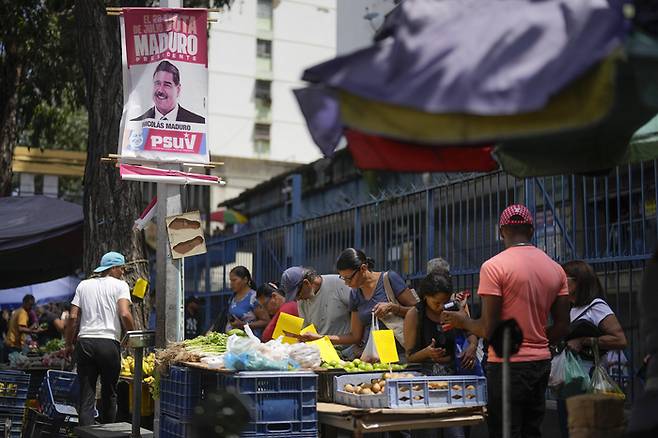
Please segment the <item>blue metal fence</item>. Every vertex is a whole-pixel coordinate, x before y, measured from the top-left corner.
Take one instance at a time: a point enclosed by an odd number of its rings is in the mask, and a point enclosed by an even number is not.
[[[525,203],[535,215],[535,244],[558,262],[581,258],[592,264],[600,276],[610,304],[623,326],[630,343],[629,358],[636,365],[641,354],[639,324],[635,302],[645,261],[656,248],[658,213],[658,169],[655,161],[619,168],[604,176],[564,176],[518,179],[500,172],[476,176],[438,186],[416,190],[400,196],[382,198],[358,206],[316,217],[305,218],[210,242],[205,260],[186,267],[186,293],[208,298],[206,321],[225,310],[228,294],[228,273],[233,266],[244,265],[251,270],[257,283],[279,279],[283,269],[300,264],[314,267],[321,273],[333,273],[335,260],[342,249],[352,246],[362,249],[375,260],[377,269],[394,269],[412,283],[423,277],[428,259],[440,256],[450,262],[457,289],[476,291],[480,264],[503,249],[497,227],[499,214],[510,203]],[[472,293],[473,307],[478,308],[477,295]],[[632,381],[629,395],[633,395]]]

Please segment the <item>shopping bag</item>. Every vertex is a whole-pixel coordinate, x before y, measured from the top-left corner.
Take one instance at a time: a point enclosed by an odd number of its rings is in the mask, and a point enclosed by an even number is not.
[[[374,331],[379,329],[378,321],[373,312],[371,315],[371,325],[368,340],[361,356],[361,360],[365,362],[372,363],[379,362],[379,357],[375,343],[374,339],[373,332]]]
[[[566,350],[565,357],[564,385],[560,391],[561,398],[566,398],[588,392],[590,381],[589,375],[587,373],[582,367],[579,361],[574,354],[570,350]]]
[[[596,340],[592,347],[594,352],[595,364],[589,387],[589,392],[603,394],[625,399],[625,395],[622,390],[606,371],[604,361],[601,361],[599,353],[598,340]]]
[[[566,359],[566,349],[560,353],[553,358],[551,362],[551,369],[548,383],[548,387],[554,390],[558,389],[563,385],[565,381]]]

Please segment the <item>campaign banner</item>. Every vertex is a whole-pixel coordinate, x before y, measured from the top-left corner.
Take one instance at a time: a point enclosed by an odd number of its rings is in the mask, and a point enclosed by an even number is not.
[[[209,163],[209,152],[207,142],[207,100],[208,88],[207,9],[165,8],[122,8],[121,23],[124,103],[119,141],[119,153],[121,157],[147,161],[201,163]]]

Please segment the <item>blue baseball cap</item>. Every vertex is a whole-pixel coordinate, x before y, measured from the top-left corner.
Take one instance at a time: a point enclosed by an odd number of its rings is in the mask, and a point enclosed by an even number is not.
[[[286,297],[286,301],[295,301],[303,280],[304,269],[299,266],[295,267],[292,267],[285,270],[282,275],[280,285],[280,290],[283,291]]]
[[[125,265],[125,257],[121,254],[117,252],[112,251],[107,253],[102,256],[100,266],[93,271],[96,273],[102,272],[113,267],[121,266]]]

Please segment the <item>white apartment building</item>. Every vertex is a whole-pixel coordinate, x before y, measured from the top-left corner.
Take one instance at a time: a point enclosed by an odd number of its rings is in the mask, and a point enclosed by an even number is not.
[[[211,210],[224,200],[235,197],[242,191],[300,164],[316,160],[322,155],[311,139],[292,91],[302,86],[301,75],[305,68],[335,57],[336,51],[336,0],[235,0],[230,9],[218,14],[218,22],[211,25],[209,43],[209,69],[208,138],[213,161],[224,161],[226,165],[215,170],[217,174],[226,177],[228,184],[211,192]]]

